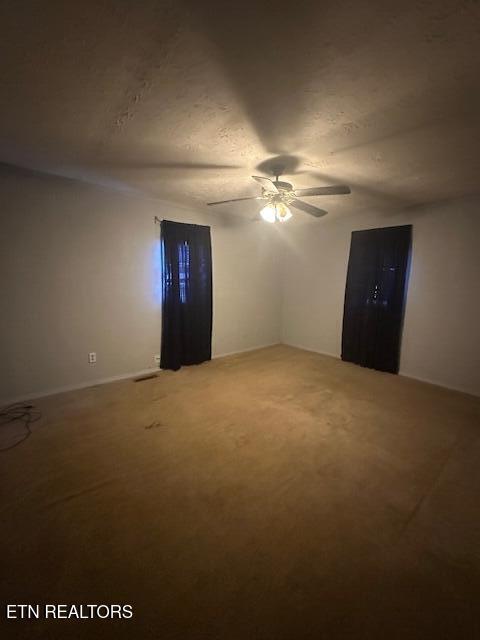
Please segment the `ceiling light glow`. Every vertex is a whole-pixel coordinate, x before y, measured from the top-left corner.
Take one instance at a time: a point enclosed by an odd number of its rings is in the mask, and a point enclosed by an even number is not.
[[[292,214],[289,208],[283,203],[279,203],[275,205],[276,211],[276,217],[280,222],[284,222],[288,220],[292,217]]]
[[[276,213],[275,206],[273,205],[268,205],[261,209],[260,214],[263,219],[264,220],[270,223],[274,223],[276,218]]]
[[[288,220],[293,216],[290,210],[285,204],[280,202],[281,203],[277,203],[269,204],[260,210],[260,214],[262,219],[270,223],[273,223],[277,220],[281,222],[284,222]]]

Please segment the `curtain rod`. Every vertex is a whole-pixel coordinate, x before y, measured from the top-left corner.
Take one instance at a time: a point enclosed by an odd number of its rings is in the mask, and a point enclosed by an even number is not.
[[[165,220],[166,219],[162,219],[158,218],[159,217],[155,215],[154,218],[154,224],[159,224]],[[206,226],[204,225],[199,225],[192,223],[190,223],[190,227],[191,226]],[[189,223],[176,223],[179,224],[189,224]],[[170,221],[173,222],[175,221]]]

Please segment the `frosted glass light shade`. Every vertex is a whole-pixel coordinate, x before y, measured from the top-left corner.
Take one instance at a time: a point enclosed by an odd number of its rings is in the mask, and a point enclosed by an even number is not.
[[[275,204],[276,208],[276,217],[280,222],[284,222],[288,220],[292,217],[292,214],[290,210],[286,205],[282,203]]]
[[[281,203],[277,203],[273,204],[270,204],[261,209],[260,214],[263,219],[269,223],[273,223],[277,220],[283,222],[291,218],[292,214],[289,208],[285,204]]]
[[[261,209],[260,214],[263,219],[264,220],[270,223],[274,223],[276,218],[276,214],[275,205],[268,205]]]

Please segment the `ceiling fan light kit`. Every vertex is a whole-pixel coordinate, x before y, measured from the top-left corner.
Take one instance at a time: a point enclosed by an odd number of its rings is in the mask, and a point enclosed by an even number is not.
[[[275,204],[269,204],[260,210],[260,214],[262,219],[270,223],[273,223],[277,220],[281,222],[284,222],[288,220],[293,216],[289,208],[288,208],[284,203],[280,202]]]
[[[252,178],[262,186],[262,194],[259,196],[238,198],[234,199],[207,203],[209,206],[234,202],[249,200],[263,200],[268,202],[260,211],[260,215],[263,220],[270,223],[277,221],[284,222],[288,220],[293,216],[289,206],[318,218],[327,214],[327,211],[321,209],[302,200],[298,200],[298,196],[305,197],[328,195],[337,195],[348,194],[351,192],[349,187],[344,185],[308,188],[304,189],[294,189],[293,185],[287,182],[279,180],[279,175],[277,175],[275,180],[261,176],[252,176]]]

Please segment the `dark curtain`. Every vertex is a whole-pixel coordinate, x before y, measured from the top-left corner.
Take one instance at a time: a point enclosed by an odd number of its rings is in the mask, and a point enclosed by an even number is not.
[[[412,231],[411,225],[358,231],[352,233],[345,297],[342,342],[342,359],[382,371],[397,373],[399,368],[401,340],[405,302]]]
[[[197,225],[178,223],[165,220],[161,223],[162,270],[162,318],[161,369],[177,370],[183,365],[198,364],[211,358],[212,310],[212,269],[210,227]]]

